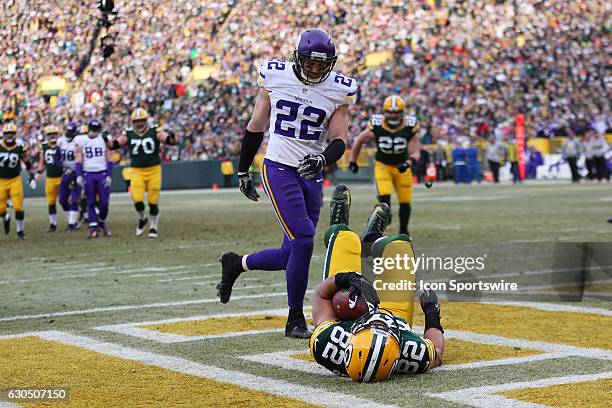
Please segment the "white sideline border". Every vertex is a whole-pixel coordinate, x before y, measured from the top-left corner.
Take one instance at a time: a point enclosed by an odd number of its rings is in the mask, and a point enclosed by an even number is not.
[[[531,381],[508,383],[504,384],[474,387],[438,393],[426,393],[427,396],[442,399],[446,401],[482,408],[494,407],[513,408],[542,408],[546,407],[545,405],[521,401],[498,395],[494,395],[502,392],[526,388],[539,388],[557,385],[568,384],[612,378],[612,372],[609,371],[596,374],[580,375],[572,375],[560,377],[554,377]]]
[[[104,342],[90,338],[59,331],[42,331],[28,334],[42,339],[81,348],[101,354],[141,363],[184,374],[230,384],[249,389],[289,398],[313,404],[341,408],[348,406],[370,408],[391,408],[395,406],[377,403],[371,400],[356,397],[352,395],[337,393],[295,384],[284,380],[279,380],[236,371],[228,370],[217,367],[194,362],[178,357],[158,354],[112,343]],[[6,338],[24,337],[22,333],[15,336],[2,336]]]

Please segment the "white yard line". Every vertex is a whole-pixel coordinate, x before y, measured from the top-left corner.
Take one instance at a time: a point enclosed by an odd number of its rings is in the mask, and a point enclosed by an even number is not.
[[[598,374],[578,375],[572,375],[560,377],[554,377],[531,381],[517,382],[495,385],[474,387],[438,393],[426,393],[427,396],[437,398],[456,403],[485,408],[494,407],[507,408],[524,408],[545,407],[544,405],[516,400],[496,394],[511,390],[548,387],[556,385],[568,384],[612,378],[612,372],[603,372]]]
[[[0,322],[10,321],[27,320],[42,318],[90,314],[108,312],[112,312],[153,308],[159,308],[203,304],[220,302],[216,296],[215,298],[201,299],[181,301],[154,303],[146,304],[114,306],[102,307],[87,309],[45,313],[37,314],[0,317]],[[257,294],[232,296],[232,301],[236,301],[248,299],[256,299],[261,298],[286,296],[286,292],[268,292]],[[311,290],[306,293],[314,293]]]
[[[38,333],[39,338],[81,348],[105,355],[159,367],[164,369],[189,375],[235,385],[241,387],[299,400],[308,403],[332,407],[344,408],[345,406],[371,408],[386,408],[391,406],[346,394],[332,392],[300,385],[281,380],[230,370],[194,362],[182,358],[148,352],[133,348],[57,331],[47,331]]]
[[[242,356],[240,358],[247,361],[275,366],[278,367],[289,370],[294,370],[317,375],[330,376],[334,376],[333,373],[315,362],[305,360],[291,357],[291,355],[302,354],[308,354],[310,350],[306,349],[304,350],[293,350],[267,353]]]

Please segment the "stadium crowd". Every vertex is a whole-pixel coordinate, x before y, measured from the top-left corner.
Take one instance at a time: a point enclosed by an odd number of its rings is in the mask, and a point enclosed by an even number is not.
[[[4,51],[0,57],[1,94],[0,105],[2,120],[14,120],[23,138],[34,141],[46,123],[62,125],[69,120],[84,122],[91,117],[100,117],[110,134],[118,134],[129,122],[129,114],[137,105],[146,108],[156,121],[175,130],[181,144],[164,151],[164,161],[235,157],[256,92],[257,65],[267,58],[289,59],[297,34],[306,27],[325,27],[332,33],[340,57],[336,69],[359,79],[360,95],[349,133],[355,137],[388,94],[400,93],[420,120],[423,141],[455,141],[458,137],[512,139],[514,114],[525,112],[528,136],[582,135],[592,128],[600,135],[612,127],[605,75],[610,53],[609,22],[610,3],[595,0],[559,1],[460,0],[403,2],[365,0],[304,2],[299,0],[249,1],[115,1],[117,14],[110,17],[112,26],[101,29],[101,38],[114,46],[115,53],[104,59],[97,39],[91,58],[86,58],[101,14],[95,7],[84,7],[82,1],[69,0],[59,3],[36,0],[7,0],[0,7],[0,43]],[[66,77],[71,93],[52,98],[36,93],[40,78],[52,74]],[[217,66],[215,76],[194,82],[189,73],[200,64]],[[366,55],[390,50],[390,59],[380,65],[366,66]]]

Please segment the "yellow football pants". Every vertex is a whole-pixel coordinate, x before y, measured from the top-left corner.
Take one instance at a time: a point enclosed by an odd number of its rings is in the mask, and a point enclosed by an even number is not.
[[[17,175],[17,177],[7,179],[3,178],[0,178],[0,214],[5,214],[6,212],[8,198],[10,197],[12,200],[13,207],[15,211],[23,211],[23,187],[21,177]]]
[[[49,205],[53,205],[56,203],[59,191],[61,181],[61,177],[46,177],[45,182],[45,195],[47,199]]]
[[[361,253],[361,241],[358,235],[352,231],[346,226],[341,224],[332,226],[325,235],[325,242],[327,247],[324,268],[324,279],[335,274],[345,272],[354,272],[361,273],[362,264]],[[412,328],[414,309],[414,290],[389,293],[390,292],[378,290],[378,294],[381,299],[380,307],[388,309],[396,315],[409,323]],[[413,257],[414,253],[411,244],[405,235],[386,237],[381,240],[381,248],[377,251],[382,258],[391,258],[395,259],[396,255]],[[416,275],[407,269],[385,268],[383,272],[375,276],[382,282],[397,282],[401,280],[410,280],[416,283]],[[398,297],[409,299],[405,301],[398,301]]]
[[[375,181],[377,195],[391,195],[393,189],[394,187],[400,204],[410,204],[412,201],[412,173],[410,169],[406,170],[404,173],[400,173],[396,166],[385,164],[377,160],[374,167]]]
[[[156,204],[158,203],[161,186],[162,174],[161,165],[156,165],[154,166],[141,168],[131,167],[131,179],[130,183],[131,193],[134,202],[143,202],[145,193],[148,193],[148,204]]]

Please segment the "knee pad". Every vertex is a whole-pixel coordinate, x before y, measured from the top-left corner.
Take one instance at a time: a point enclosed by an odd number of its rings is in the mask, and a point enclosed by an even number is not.
[[[15,212],[15,218],[20,221],[24,220],[25,216],[25,212],[22,210]]]
[[[149,204],[149,207],[150,211],[149,211],[151,216],[155,216],[159,214],[159,208],[157,204]]]
[[[389,195],[379,195],[378,197],[378,201],[381,203],[385,203],[389,205],[390,207],[391,203],[391,196]]]
[[[137,212],[140,212],[145,210],[145,206],[143,202],[138,202],[134,203],[135,208]]]

